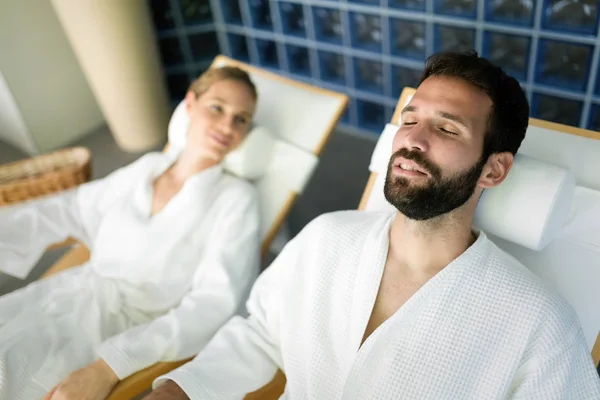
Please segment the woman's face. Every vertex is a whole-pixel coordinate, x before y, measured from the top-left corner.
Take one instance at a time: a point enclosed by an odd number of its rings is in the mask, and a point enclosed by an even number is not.
[[[232,80],[221,80],[211,84],[208,90],[200,96],[196,97],[196,93],[190,92],[186,95],[186,108],[190,119],[190,123],[187,135],[186,152],[201,158],[207,158],[220,163],[226,155],[240,145],[248,133],[253,114],[255,110],[256,102],[250,89],[246,84]]]

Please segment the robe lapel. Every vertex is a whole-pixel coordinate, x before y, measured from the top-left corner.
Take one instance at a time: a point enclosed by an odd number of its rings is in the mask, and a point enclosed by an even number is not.
[[[369,233],[366,239],[359,258],[358,259],[358,272],[356,278],[356,282],[352,300],[349,332],[351,332],[348,349],[349,351],[348,357],[349,365],[353,363],[360,346],[375,303],[383,273],[387,257],[389,244],[389,232],[391,224],[394,218],[394,214],[391,214],[389,218],[382,220],[384,224],[377,224]]]
[[[387,361],[395,358],[391,349],[395,348],[400,336],[413,324],[417,322],[422,313],[430,307],[437,307],[438,300],[446,296],[458,287],[465,286],[465,280],[475,278],[478,270],[489,249],[489,242],[482,231],[473,245],[446,267],[428,281],[387,320],[376,329],[365,342],[356,355],[353,366],[346,383],[343,399],[353,399],[360,392],[361,382],[365,383],[369,381],[369,376],[375,374],[386,374],[385,369],[391,367]]]

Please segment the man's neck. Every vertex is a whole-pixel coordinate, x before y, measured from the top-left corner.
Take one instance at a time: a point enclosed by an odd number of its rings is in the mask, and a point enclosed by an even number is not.
[[[390,232],[390,243],[389,256],[392,263],[409,269],[416,274],[432,275],[438,272],[449,264],[473,244],[476,239],[472,231],[473,211],[466,209],[460,209],[440,217],[425,221],[417,221],[406,218],[403,214],[398,213],[393,221]]]

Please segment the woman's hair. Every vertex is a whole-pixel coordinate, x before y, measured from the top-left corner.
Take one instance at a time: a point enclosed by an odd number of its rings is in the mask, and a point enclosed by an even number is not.
[[[524,138],[528,124],[529,106],[526,96],[518,81],[505,73],[502,69],[494,65],[484,58],[478,56],[476,51],[462,53],[447,52],[434,55],[427,59],[424,72],[419,85],[426,79],[432,76],[454,77],[472,85],[486,94],[492,100],[492,107],[484,140],[483,157],[486,161],[491,154],[505,152],[516,153]]]
[[[225,67],[211,68],[209,69],[202,74],[191,83],[188,90],[194,92],[197,97],[205,93],[213,83],[225,80],[231,80],[243,83],[249,88],[255,100],[257,100],[257,90],[248,73],[239,67],[229,66],[223,66]]]

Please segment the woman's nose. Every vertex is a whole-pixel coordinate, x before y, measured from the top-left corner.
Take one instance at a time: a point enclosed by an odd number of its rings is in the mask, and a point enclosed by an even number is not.
[[[225,116],[219,122],[219,126],[222,134],[231,135],[233,135],[235,122],[233,117],[229,117]]]

